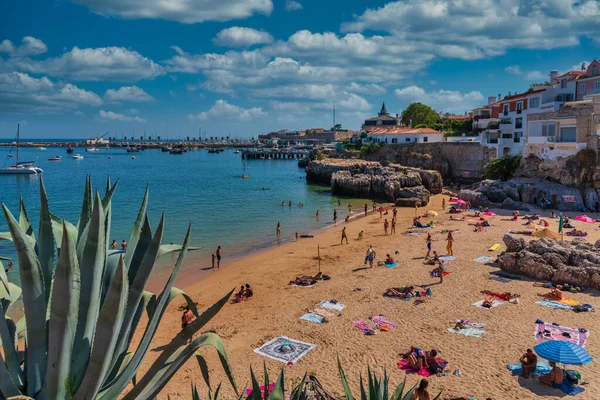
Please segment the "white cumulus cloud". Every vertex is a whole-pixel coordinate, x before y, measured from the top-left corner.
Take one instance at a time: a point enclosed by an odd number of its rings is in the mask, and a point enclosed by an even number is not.
[[[113,89],[108,89],[104,95],[104,100],[111,102],[155,102],[156,100],[150,95],[142,89],[136,86],[124,86],[117,90]]]
[[[100,110],[99,113],[100,118],[107,120],[127,122],[135,122],[142,123],[146,121],[146,120],[138,116],[130,116],[123,114],[117,113],[110,111]]]
[[[38,39],[31,36],[26,36],[22,38],[22,44],[19,46],[14,44],[9,40],[3,40],[0,44],[0,53],[8,53],[12,57],[20,57],[33,56],[41,54],[47,52],[47,48],[46,44],[42,41]]]
[[[522,75],[523,73],[518,65],[511,65],[513,66],[508,66],[504,69],[507,73],[515,75]]]
[[[184,23],[198,23],[206,21],[226,21],[236,19],[244,19],[256,14],[270,15],[273,9],[272,0],[71,0],[77,3],[86,6],[100,15],[121,17],[127,19],[162,19]]]
[[[247,109],[231,104],[224,100],[221,99],[216,101],[214,105],[208,110],[195,115],[191,114],[187,117],[191,120],[198,120],[202,121],[215,118],[233,121],[246,121],[251,120],[257,117],[262,117],[267,114],[261,108],[255,107]]]
[[[432,92],[428,92],[422,88],[414,85],[400,89],[396,89],[394,93],[401,100],[407,104],[413,102],[420,102],[428,105],[440,112],[447,112],[460,114],[473,109],[481,105],[484,99],[482,93],[478,91],[473,91],[466,93],[462,93],[458,91],[441,90]]]
[[[235,26],[221,30],[213,40],[214,43],[220,46],[235,47],[249,47],[258,44],[265,44],[273,42],[273,37],[267,32],[245,27]]]
[[[297,11],[303,9],[303,8],[302,4],[297,1],[293,0],[286,0],[285,3],[284,7],[286,11]]]

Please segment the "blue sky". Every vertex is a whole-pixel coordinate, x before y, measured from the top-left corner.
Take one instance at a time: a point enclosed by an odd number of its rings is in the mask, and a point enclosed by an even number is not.
[[[17,122],[22,122],[22,133],[30,138],[89,137],[111,130],[111,136],[141,136],[198,137],[200,129],[209,136],[248,137],[273,130],[332,126],[331,107],[336,104],[338,122],[351,129],[359,128],[362,120],[375,114],[384,100],[390,113],[399,113],[412,101],[423,101],[439,111],[462,113],[486,102],[488,96],[526,90],[530,83],[545,80],[552,68],[562,72],[597,58],[600,29],[600,4],[598,0],[402,0],[398,1],[234,0],[7,0],[0,3],[0,137],[14,137]]]

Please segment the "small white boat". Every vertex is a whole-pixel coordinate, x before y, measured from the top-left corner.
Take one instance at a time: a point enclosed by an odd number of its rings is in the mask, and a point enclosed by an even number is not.
[[[236,149],[234,152],[234,154],[239,154],[240,152],[240,150]]]
[[[72,157],[75,160],[82,160],[85,158],[79,154],[77,154]]]
[[[42,173],[44,171],[42,169],[35,166],[33,161],[19,162],[19,148],[20,128],[20,124],[18,124],[16,140],[16,154],[15,165],[4,168],[0,168],[0,174],[9,175],[29,175]],[[10,153],[8,157],[13,157]]]
[[[38,147],[38,149],[37,147],[38,151],[45,151],[48,149],[44,147]]]
[[[134,160],[137,158],[134,156],[131,157],[133,161]]]
[[[91,148],[86,148],[86,152],[98,152],[99,150],[98,148],[94,147],[89,147]]]
[[[55,157],[51,157],[47,160],[52,161],[59,161],[63,158],[60,156],[53,156]]]

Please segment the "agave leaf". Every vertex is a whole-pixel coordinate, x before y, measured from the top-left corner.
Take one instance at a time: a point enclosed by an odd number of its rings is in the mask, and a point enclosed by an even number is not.
[[[129,240],[125,258],[125,263],[128,268],[133,257],[134,252],[137,246],[143,223],[145,219],[148,201],[149,193],[149,188],[147,185],[146,188],[143,200]]]
[[[72,390],[76,391],[80,384],[87,367],[96,328],[97,319],[100,308],[100,303],[102,276],[106,260],[106,253],[107,249],[104,226],[105,222],[103,210],[98,193],[96,193],[96,199],[93,209],[92,216],[87,228],[87,237],[80,264],[81,276],[81,291],[78,314],[77,329],[75,335],[75,343],[77,347],[74,352],[73,362],[71,366],[71,378]]]
[[[263,391],[264,389],[263,395],[263,399],[268,399],[269,397],[269,389],[270,381],[267,368],[266,366],[266,362],[263,362],[264,378],[264,384]]]
[[[386,369],[384,369],[383,389],[382,390],[380,393],[380,400],[388,400],[389,380]]]
[[[268,398],[270,399],[268,400],[284,400],[285,398],[285,392],[284,385],[285,381],[284,376],[284,371],[282,367],[278,380],[276,382],[272,391]]]
[[[131,360],[126,366],[112,381],[107,383],[104,389],[99,393],[98,400],[112,400],[119,395],[133,378],[148,350],[152,339],[156,332],[158,325],[166,307],[168,295],[185,257],[191,234],[191,226],[190,224],[184,242],[184,247],[178,258],[175,266],[158,300],[156,311],[152,316],[147,325],[141,340]]]
[[[51,213],[50,212],[50,216],[52,223],[52,227],[55,244],[59,250],[62,242],[63,229],[63,225],[66,225],[68,233],[72,240],[76,243],[77,239],[78,231],[76,227],[66,220]]]
[[[119,181],[118,179],[112,187],[110,185],[110,177],[107,177],[107,182],[106,191],[105,195],[102,200],[102,204],[104,209],[105,221],[105,235],[107,239],[107,244],[110,237],[111,227],[112,212],[112,208],[111,203],[112,197],[117,187]]]
[[[73,347],[73,340],[77,324],[77,316],[79,304],[80,288],[80,272],[74,243],[66,232],[68,227],[64,226],[61,250],[53,281],[48,334],[48,358],[47,363],[45,385],[42,391],[42,398],[57,399],[70,399],[71,395],[68,377]]]
[[[133,277],[133,281],[131,281],[128,296],[128,302],[126,308],[124,320],[118,340],[118,353],[124,352],[125,338],[128,337],[132,327],[131,324],[141,299],[147,282],[157,259],[159,247],[163,237],[164,229],[164,213],[160,221],[153,239],[144,257],[137,274]],[[127,252],[125,257],[127,259]]]
[[[432,399],[434,400],[439,400],[443,392],[444,391],[440,391],[438,395],[437,396]]]
[[[305,382],[307,378],[307,374],[305,373],[300,383],[295,389],[290,400],[300,400],[301,396],[303,396],[303,391],[305,388]]]
[[[227,302],[234,290],[233,290],[225,296],[188,325],[188,326],[176,335],[159,356],[145,374],[134,389],[134,394],[139,393],[152,380],[154,376],[164,365],[168,363],[170,358],[176,351],[184,346],[186,341],[196,332],[201,329],[204,325],[214,317]],[[237,388],[235,382],[225,349],[220,339],[217,335],[213,346],[218,350],[219,356],[222,366],[225,371],[232,386],[237,394]],[[156,310],[152,318],[154,319],[159,314]],[[159,309],[164,310],[164,304]]]
[[[12,237],[10,233],[11,232],[0,232],[0,240],[3,240],[12,241]]]
[[[128,265],[128,275],[129,283],[132,285],[137,274],[143,260],[152,241],[152,231],[148,216],[146,214],[143,226],[134,252],[131,261]],[[164,220],[164,214],[163,217]]]
[[[86,176],[84,191],[84,195],[82,204],[82,208],[77,226],[78,231],[77,242],[79,242],[83,232],[86,227],[92,216],[93,203],[93,199],[91,179],[89,176]]]
[[[133,320],[131,324],[130,334],[127,340],[127,349],[130,345],[136,331],[140,320],[144,312],[144,310],[148,310],[149,303],[154,296],[151,292],[144,291],[142,298],[134,315]],[[148,314],[148,319],[150,319],[152,315]]]
[[[392,395],[391,400],[400,400],[400,399],[403,394],[404,389],[406,384],[406,377],[405,375],[403,382],[398,385],[394,391]]]
[[[417,384],[415,384],[402,398],[402,400],[410,400],[412,397],[413,392],[416,390],[417,386]]]
[[[186,293],[181,289],[173,287],[171,290],[167,304],[171,303],[173,299],[180,295],[185,299],[186,303],[190,308],[194,316],[198,317],[199,315],[196,305],[192,298]],[[148,304],[148,313],[150,316],[152,312],[153,313],[156,302],[156,296],[153,296]]]
[[[203,346],[211,346],[218,350],[221,358],[224,351],[224,347],[218,335],[211,333],[206,333],[199,336],[186,346],[177,348],[171,355],[166,362],[158,368],[151,367],[147,374],[138,383],[132,390],[123,397],[123,400],[146,399],[151,399],[155,397],[177,371],[195,352],[199,348]],[[152,376],[145,385],[141,385],[142,380],[149,376]]]
[[[160,247],[158,256],[161,257],[168,254],[179,251],[181,251],[182,247],[182,245],[174,244],[164,244],[160,246]],[[201,249],[201,247],[189,247],[188,250],[189,251]]]
[[[261,394],[260,385],[253,371],[252,366],[251,369],[251,375],[252,389],[253,387],[251,394],[248,396],[249,400],[260,400],[261,398]]]
[[[121,257],[117,271],[111,283],[105,300],[100,311],[95,335],[95,339],[87,369],[81,385],[72,400],[91,400],[95,398],[99,391],[102,383],[109,370],[111,359],[107,355],[113,353],[124,315],[127,298],[127,282],[125,266],[123,258]]]
[[[24,378],[22,371],[20,368],[20,364],[14,340],[15,323],[5,315],[4,308],[0,306],[0,336],[3,344],[2,348],[8,372],[13,382],[17,385],[20,390],[23,388]]]
[[[378,399],[377,398],[377,395],[376,391],[374,387],[373,376],[371,372],[370,367],[368,367],[368,379],[369,395],[369,399],[374,400]]]
[[[200,397],[198,393],[197,388],[195,384],[191,383],[192,399],[193,400],[200,400]],[[209,392],[210,394],[210,390],[209,388]]]
[[[50,289],[54,272],[54,255],[55,243],[52,226],[52,222],[49,209],[48,200],[45,187],[42,179],[40,177],[40,218],[37,245],[37,249],[38,257],[44,278],[46,292],[46,296],[50,295]],[[63,233],[67,230],[64,227]],[[45,300],[48,302],[48,296]]]
[[[121,255],[124,256],[125,252],[121,250],[108,250],[107,252],[106,263],[103,274],[103,281],[101,290],[102,292],[101,297],[103,302],[109,286],[115,273],[118,266]],[[108,239],[108,236],[105,237]]]
[[[208,366],[204,357],[198,354],[196,354],[196,359],[200,368],[202,376],[210,392],[211,388],[210,384],[210,380]]]
[[[29,238],[21,228],[6,206],[2,204],[4,213],[18,256],[21,282],[23,289],[23,302],[25,310],[27,330],[28,356],[26,360],[27,376],[27,394],[34,397],[42,387],[46,364],[46,317],[45,288],[43,274],[33,246]]]
[[[221,384],[220,382],[216,389],[214,393],[214,400],[218,400],[218,396],[220,391],[221,385]]]
[[[0,355],[0,392],[5,398],[9,398],[14,396],[18,396],[22,394],[12,379],[6,367],[4,360],[2,359],[2,355]]]
[[[28,216],[24,203],[22,196],[20,198],[20,208],[19,223],[23,231],[28,235],[34,237],[33,229]]]
[[[369,398],[366,393],[363,381],[362,372],[360,375],[360,386],[361,396],[361,400],[368,400]]]
[[[14,283],[6,281],[2,278],[0,278],[2,283],[0,286],[0,299],[2,299],[2,304],[5,308],[8,311],[12,305],[14,305],[17,300],[21,297],[22,293],[22,289]],[[0,269],[2,266],[0,263]]]
[[[354,400],[354,398],[352,395],[347,379],[343,370],[341,366],[340,360],[338,355],[338,368],[340,376],[340,379],[344,388],[345,396],[346,396],[346,400]],[[362,382],[362,377],[361,380]]]

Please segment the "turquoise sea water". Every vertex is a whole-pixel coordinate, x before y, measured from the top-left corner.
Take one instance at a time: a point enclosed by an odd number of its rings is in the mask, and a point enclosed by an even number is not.
[[[191,151],[182,155],[173,155],[156,150],[148,150],[138,153],[128,153],[123,149],[103,149],[96,153],[86,153],[84,148],[76,148],[74,152],[85,156],[81,161],[73,160],[64,148],[48,148],[45,152],[32,148],[20,148],[20,161],[34,161],[45,171],[42,175],[49,196],[51,212],[67,219],[75,224],[79,216],[86,174],[90,175],[95,188],[104,193],[107,176],[114,180],[119,179],[119,186],[113,198],[113,212],[111,240],[128,240],[147,183],[150,187],[149,215],[153,228],[157,225],[163,211],[166,218],[165,242],[182,243],[189,222],[193,227],[192,245],[203,249],[189,253],[185,268],[198,268],[198,264],[208,265],[212,254],[218,245],[222,246],[225,259],[277,243],[276,224],[281,223],[282,241],[291,240],[296,232],[303,234],[322,229],[333,223],[333,210],[338,209],[338,222],[343,220],[347,213],[347,202],[352,202],[357,213],[361,210],[366,200],[342,198],[340,207],[327,186],[306,185],[304,169],[298,168],[296,160],[244,160],[230,148],[223,153],[211,154],[205,150]],[[31,175],[22,176],[0,175],[0,201],[6,204],[14,215],[18,215],[19,196],[23,197],[29,216],[37,231],[39,199],[39,176]],[[0,241],[0,255],[14,258],[13,263],[17,264],[12,242]],[[10,149],[0,147],[0,166],[9,165],[6,155]],[[0,231],[8,231],[4,218],[0,218]],[[62,161],[47,161],[53,155],[63,155]],[[240,179],[243,173],[248,175],[249,179]],[[19,280],[13,272],[11,280]],[[318,222],[314,215],[320,210]],[[303,203],[305,207],[299,208],[298,203]]]

